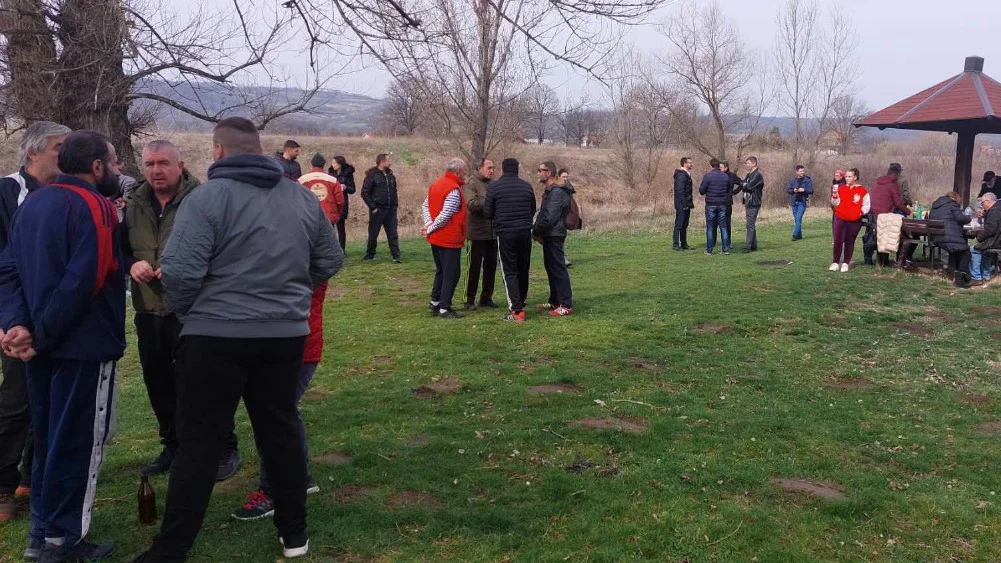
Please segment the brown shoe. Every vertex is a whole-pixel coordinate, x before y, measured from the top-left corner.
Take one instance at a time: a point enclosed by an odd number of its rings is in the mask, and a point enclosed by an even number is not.
[[[0,493],[0,522],[4,522],[14,520],[15,512],[14,496],[8,493]]]

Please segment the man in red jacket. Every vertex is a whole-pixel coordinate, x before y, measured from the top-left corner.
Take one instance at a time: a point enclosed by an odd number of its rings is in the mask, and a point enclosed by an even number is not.
[[[339,222],[344,203],[343,189],[337,179],[324,171],[326,160],[322,154],[316,153],[310,160],[311,168],[309,172],[298,179],[299,183],[310,189],[319,200],[324,213],[334,226]]]
[[[872,256],[876,250],[875,246],[876,236],[876,217],[881,214],[890,213],[897,213],[908,217],[911,212],[904,202],[898,181],[901,170],[900,164],[894,163],[889,168],[887,174],[876,179],[875,184],[869,188],[871,204],[863,251],[866,265],[873,265]],[[878,253],[877,257],[879,266],[886,266],[890,265],[889,253]]]
[[[422,207],[423,226],[421,233],[431,245],[436,268],[429,309],[431,313],[445,319],[462,317],[452,309],[452,299],[460,278],[461,264],[461,251],[465,243],[466,227],[466,202],[461,189],[467,169],[465,162],[460,159],[452,159],[447,166],[445,174],[430,186]]]

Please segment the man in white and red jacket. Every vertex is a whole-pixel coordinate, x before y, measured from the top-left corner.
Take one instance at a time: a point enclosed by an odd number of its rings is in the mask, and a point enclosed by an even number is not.
[[[423,226],[421,233],[431,245],[436,268],[429,309],[432,313],[442,318],[462,318],[452,308],[452,299],[460,278],[461,266],[461,251],[465,243],[466,227],[466,202],[461,189],[463,185],[467,168],[465,162],[460,159],[452,159],[447,166],[445,174],[430,186],[422,207]]]
[[[310,160],[311,170],[306,174],[298,178],[298,182],[310,189],[319,200],[324,213],[334,226],[339,222],[345,199],[342,188],[336,177],[327,174],[324,170],[326,163],[325,157],[317,152]]]

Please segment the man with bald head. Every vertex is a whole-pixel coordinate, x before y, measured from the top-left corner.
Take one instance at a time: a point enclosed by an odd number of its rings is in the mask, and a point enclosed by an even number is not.
[[[338,271],[344,258],[332,226],[315,195],[284,175],[277,161],[263,154],[258,129],[248,119],[233,117],[222,120],[213,131],[214,163],[208,170],[208,182],[188,194],[178,210],[174,228],[162,254],[160,270],[166,306],[183,322],[176,361],[177,393],[176,431],[180,447],[171,467],[163,524],[150,550],[138,559],[147,562],[184,561],[200,530],[216,476],[217,465],[241,397],[249,415],[258,450],[269,479],[269,491],[274,507],[274,519],[286,558],[302,556],[309,552],[305,515],[306,487],[306,454],[296,400],[313,290]]]

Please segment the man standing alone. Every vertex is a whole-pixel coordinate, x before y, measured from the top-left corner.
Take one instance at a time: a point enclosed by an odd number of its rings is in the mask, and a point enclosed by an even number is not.
[[[802,222],[808,203],[809,197],[814,193],[813,183],[811,177],[806,174],[806,168],[802,165],[797,165],[795,169],[795,175],[788,184],[786,190],[790,197],[791,205],[794,218],[794,227],[792,235],[792,241],[802,240]]]
[[[519,178],[519,161],[509,157],[502,162],[502,176],[489,184],[483,208],[485,217],[493,222],[493,228],[498,238],[498,251],[509,308],[503,320],[517,322],[525,322],[524,308],[528,289],[532,247],[532,229],[536,208],[535,194],[530,184]]]
[[[452,309],[452,300],[459,280],[461,267],[461,252],[465,239],[467,215],[465,198],[462,192],[466,170],[466,163],[460,159],[452,159],[447,166],[445,174],[430,186],[422,207],[423,227],[421,233],[431,246],[436,269],[431,295],[429,310],[441,318],[460,318],[461,316]]]
[[[673,249],[678,251],[690,249],[687,242],[687,231],[690,219],[691,211],[694,207],[693,194],[693,181],[691,177],[692,159],[684,156],[681,160],[681,167],[674,171],[674,203],[676,214],[673,237]]]
[[[363,200],[369,209],[369,221],[367,249],[363,260],[371,260],[375,258],[378,236],[381,230],[385,229],[393,262],[400,264],[401,260],[397,231],[398,219],[398,195],[396,178],[390,166],[389,155],[380,153],[376,158],[376,166],[368,170],[363,183],[361,195]]]
[[[572,287],[569,273],[566,266],[564,247],[567,234],[566,217],[570,210],[573,193],[573,189],[569,184],[561,185],[556,183],[556,165],[551,161],[541,163],[537,171],[537,177],[546,187],[538,215],[532,230],[534,237],[543,244],[544,264],[549,281],[550,291],[548,302],[544,304],[552,307],[549,313],[551,317],[571,316],[572,312]]]
[[[478,168],[468,179],[463,187],[468,209],[467,224],[467,239],[470,243],[468,255],[469,265],[465,309],[476,309],[476,297],[481,269],[483,274],[483,283],[479,306],[496,308],[497,304],[492,299],[494,289],[498,256],[497,242],[489,219],[484,215],[483,208],[489,183],[494,173],[494,163],[485,158]]]
[[[746,233],[744,253],[749,253],[757,250],[756,221],[762,204],[764,183],[763,175],[758,168],[758,159],[751,155],[745,162],[748,172],[743,185],[743,199],[746,215]]]

